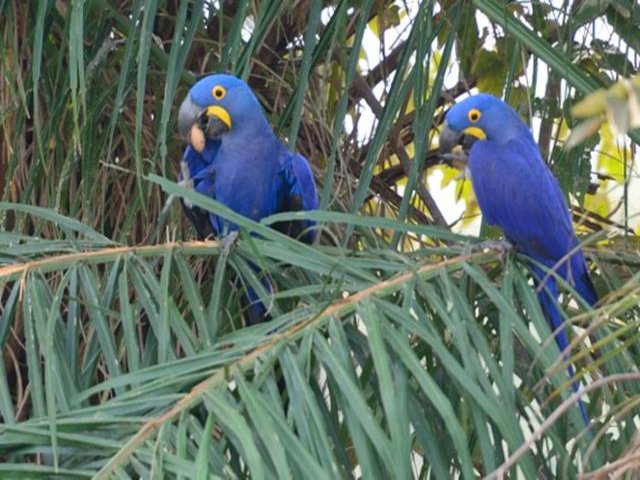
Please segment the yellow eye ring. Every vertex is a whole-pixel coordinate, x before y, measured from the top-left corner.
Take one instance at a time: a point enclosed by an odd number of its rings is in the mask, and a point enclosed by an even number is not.
[[[476,108],[472,108],[468,113],[468,118],[470,122],[475,123],[479,121],[481,117],[481,112],[477,109]]]
[[[219,85],[217,85],[213,87],[212,92],[214,99],[219,100],[223,99],[225,97],[226,93],[226,89]]]

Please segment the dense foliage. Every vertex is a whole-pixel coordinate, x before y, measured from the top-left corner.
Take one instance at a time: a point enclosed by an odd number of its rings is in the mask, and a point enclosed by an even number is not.
[[[640,329],[640,281],[637,130],[630,129],[621,144],[600,119],[573,149],[562,148],[575,119],[570,108],[590,93],[637,73],[640,63],[640,9],[635,1],[505,2],[499,0],[365,1],[46,0],[21,2],[0,0],[0,197],[0,476],[131,478],[472,478],[479,477],[602,478],[608,474],[629,475],[640,466]],[[568,195],[602,301],[591,311],[565,294],[562,299],[568,325],[574,325],[572,360],[587,391],[590,432],[582,425],[563,362],[539,306],[523,257],[483,247],[481,240],[499,233],[481,223],[469,183],[438,155],[436,138],[443,111],[453,100],[475,88],[504,97],[532,123],[541,148]],[[309,247],[267,228],[286,214],[255,224],[174,183],[183,142],[175,132],[177,107],[199,73],[228,70],[246,79],[259,97],[277,133],[312,162],[321,195],[321,210],[306,215],[320,222],[320,241]],[[243,227],[239,243],[229,252],[214,240],[199,243],[181,212],[176,195],[229,217]],[[252,285],[271,307],[271,323],[242,329],[238,290]],[[271,296],[249,265],[258,263],[278,287]],[[615,113],[621,106],[600,97]],[[619,102],[636,101],[631,90]]]

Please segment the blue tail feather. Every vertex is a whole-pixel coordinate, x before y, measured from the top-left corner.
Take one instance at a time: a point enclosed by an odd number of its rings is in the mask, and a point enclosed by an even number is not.
[[[586,411],[586,408],[582,399],[578,399],[578,406],[583,422],[586,427],[589,427],[590,421]],[[580,385],[579,382],[574,380],[572,384],[574,392],[578,393],[580,389]],[[573,367],[570,363],[568,366],[568,373],[571,378],[575,377],[575,372]]]
[[[581,253],[571,256],[570,270],[567,276],[569,283],[573,285],[577,293],[592,307],[598,302],[598,296],[589,274],[588,268],[585,262],[584,257]]]
[[[243,293],[241,299],[241,304],[245,326],[249,326],[261,323],[267,320],[267,309],[260,299],[257,293],[252,287],[248,287],[246,293]],[[269,289],[270,291],[270,284]]]
[[[246,291],[242,295],[240,300],[245,326],[251,326],[269,320],[268,310],[261,300],[258,294],[253,287],[247,286]],[[273,288],[268,274],[262,274],[260,281],[267,292],[272,292]],[[261,270],[258,266],[251,262],[249,265],[256,274],[260,274]]]
[[[547,278],[543,286],[539,288],[538,298],[542,308],[555,334],[555,341],[565,360],[569,358],[567,350],[569,343],[568,335],[563,325],[564,321],[557,304],[558,293],[556,280],[553,278]],[[583,400],[579,398],[578,406],[584,424],[588,427],[590,423]],[[577,394],[580,390],[580,384],[577,380],[572,382],[573,389]],[[568,370],[569,377],[574,379],[575,373],[573,366],[569,363]],[[545,278],[545,273],[536,268],[534,270],[538,279]]]

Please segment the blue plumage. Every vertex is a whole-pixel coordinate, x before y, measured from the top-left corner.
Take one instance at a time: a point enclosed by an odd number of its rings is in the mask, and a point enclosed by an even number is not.
[[[206,77],[194,85],[187,97],[195,106],[194,111],[198,114],[193,123],[212,105],[219,106],[228,112],[232,126],[216,138],[207,138],[204,151],[198,153],[191,145],[186,148],[184,158],[194,182],[195,190],[219,201],[238,213],[257,221],[278,212],[297,210],[314,210],[318,205],[316,189],[311,170],[306,160],[301,156],[290,151],[274,134],[265,117],[259,102],[246,83],[230,75],[218,74]],[[226,227],[229,231],[237,230],[237,226],[232,224],[226,225],[224,220],[211,213],[210,220],[214,235],[222,234]],[[217,87],[221,87],[226,91],[222,99],[214,98],[212,91]],[[312,226],[312,222],[306,222],[298,228],[300,234],[303,229]],[[287,233],[295,231],[288,225],[281,228]],[[313,232],[308,230],[306,240],[312,240]]]
[[[585,260],[574,232],[567,204],[558,182],[544,161],[529,129],[513,109],[497,98],[487,94],[478,94],[462,101],[452,107],[446,116],[447,132],[466,133],[479,139],[470,148],[468,166],[474,191],[481,210],[487,222],[501,227],[509,241],[520,251],[564,278],[589,305],[594,305],[598,298],[590,278]],[[540,289],[538,296],[542,307],[553,329],[557,331],[555,339],[562,352],[568,347],[567,333],[561,327],[563,319],[557,305],[558,292],[555,278],[536,265],[532,268]],[[589,423],[581,403],[582,417]]]
[[[318,205],[317,193],[311,169],[305,158],[290,151],[274,134],[255,95],[244,81],[227,74],[216,74],[205,77],[193,86],[180,108],[179,131],[188,138],[195,123],[204,133],[206,140],[202,151],[197,151],[195,144],[187,146],[184,153],[181,180],[189,176],[194,190],[217,200],[241,215],[257,221],[279,212],[317,209]],[[238,226],[212,213],[204,212],[197,208],[186,207],[187,214],[202,237],[212,234],[218,236],[237,230]],[[313,241],[313,221],[293,221],[276,223],[274,228],[307,242]]]

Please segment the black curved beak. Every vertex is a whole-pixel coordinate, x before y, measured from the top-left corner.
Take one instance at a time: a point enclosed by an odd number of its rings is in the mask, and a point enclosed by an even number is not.
[[[181,136],[187,138],[192,127],[196,122],[200,123],[202,114],[204,113],[206,109],[197,105],[192,100],[189,92],[179,108],[178,123],[178,130]]]
[[[456,131],[450,128],[446,121],[441,130],[439,137],[439,151],[441,159],[444,163],[459,169],[464,169],[468,161],[468,153],[471,148],[478,138],[470,134],[466,134],[462,131]]]
[[[478,138],[472,135],[463,133],[465,132],[452,130],[447,123],[445,123],[439,135],[439,150],[441,154],[449,153],[457,146],[461,146],[464,151],[468,152],[473,145],[478,139]]]
[[[207,137],[213,139],[220,137],[220,135],[229,131],[229,127],[219,118],[215,116],[209,116],[205,113],[200,117],[201,123],[201,127]]]
[[[440,153],[448,153],[452,151],[455,147],[460,145],[464,133],[451,129],[447,123],[445,123],[442,128],[439,137],[439,149]]]
[[[198,124],[204,133],[206,137],[213,139],[218,137],[225,132],[229,131],[229,127],[222,119],[215,115],[208,115],[206,107],[202,107],[194,103],[189,92],[179,108],[178,123],[178,130],[181,136],[188,140],[190,132],[194,124]]]

